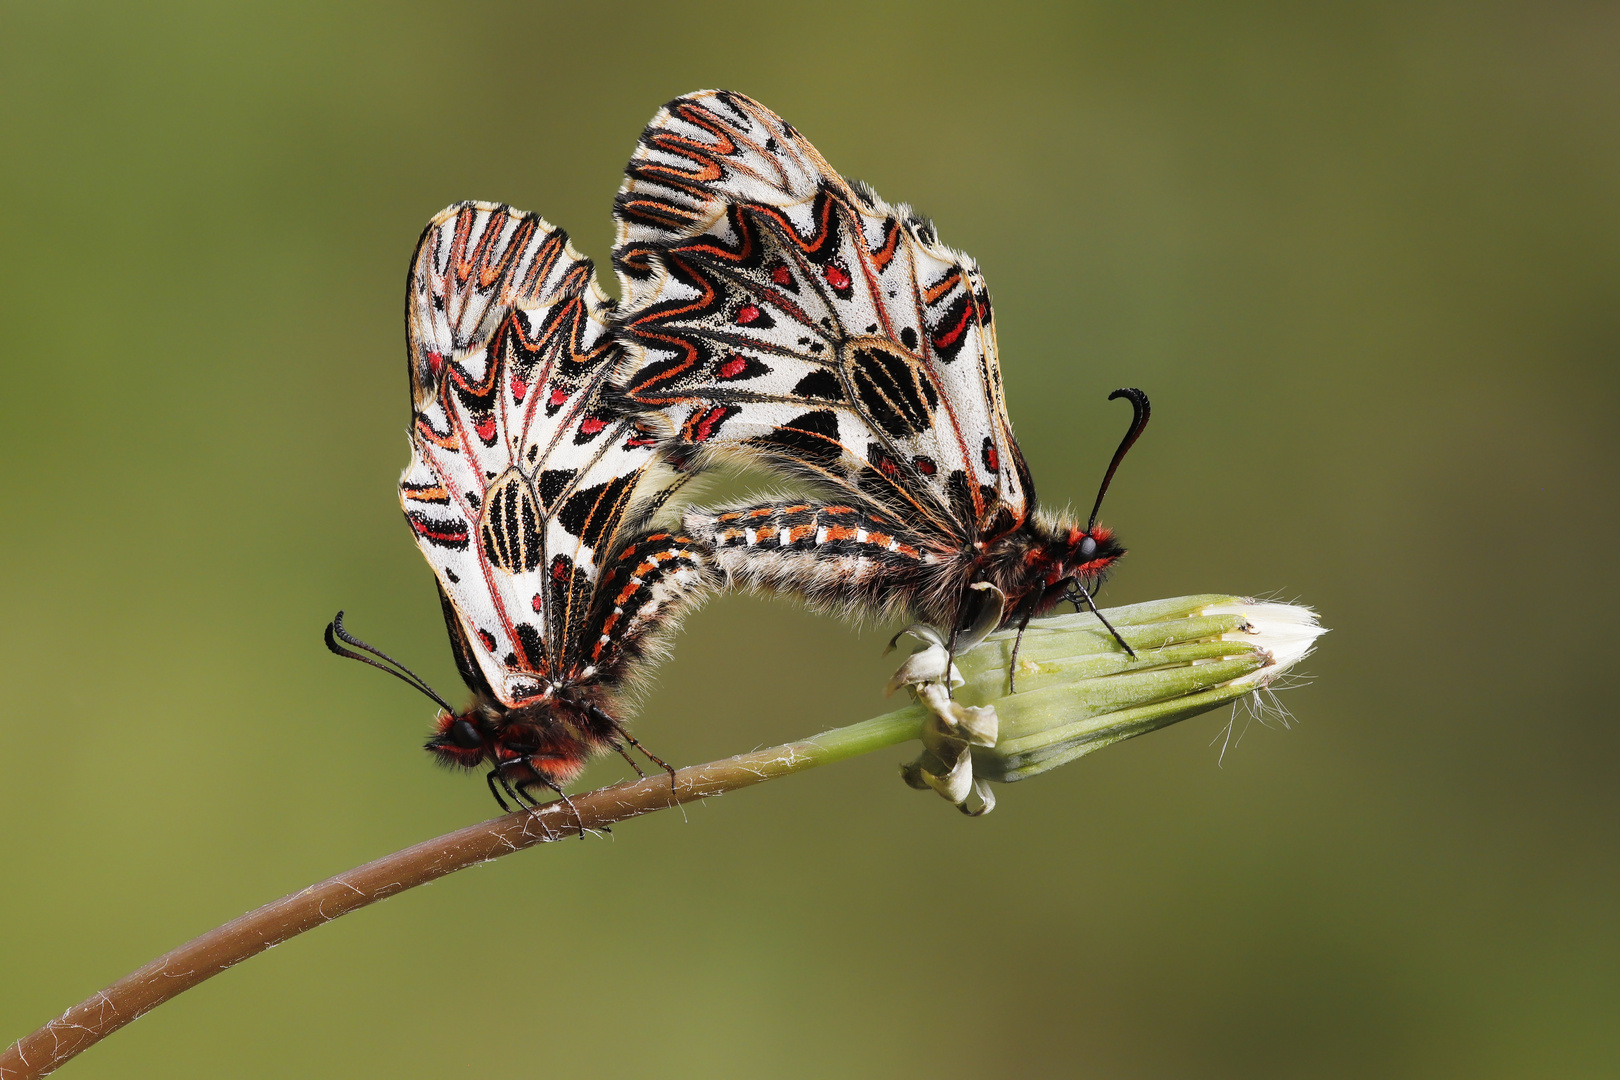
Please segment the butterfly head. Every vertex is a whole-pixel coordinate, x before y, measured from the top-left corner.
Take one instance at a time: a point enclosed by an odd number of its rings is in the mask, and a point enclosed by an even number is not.
[[[1095,582],[1104,575],[1126,551],[1108,527],[1093,524],[1084,528],[1076,524],[1069,527],[1059,543],[1054,545],[1051,562],[1046,575],[1046,584],[1050,587],[1064,585],[1071,581]]]
[[[1096,591],[1101,579],[1127,551],[1108,527],[1061,521],[1034,524],[1024,541],[1022,567],[1002,576],[998,583],[1010,599],[1007,618],[1012,621],[1023,616],[1043,614],[1072,594],[1077,583],[1089,591]]]
[[[445,710],[441,711],[436,720],[435,730],[423,746],[438,762],[449,767],[472,770],[479,767],[495,753],[498,742],[496,731],[483,710],[475,706],[461,713]]]
[[[525,717],[523,709],[508,711],[479,701],[463,712],[442,711],[437,718],[435,730],[423,747],[440,763],[451,768],[471,770],[494,765],[511,782],[535,781],[552,785],[567,784],[580,774],[592,752],[590,745],[548,713]]]

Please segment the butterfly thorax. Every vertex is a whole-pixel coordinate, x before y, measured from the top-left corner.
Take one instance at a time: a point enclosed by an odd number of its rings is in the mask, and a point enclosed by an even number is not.
[[[566,784],[578,776],[590,756],[609,744],[610,734],[600,688],[588,686],[564,687],[511,707],[481,694],[460,713],[441,712],[425,748],[447,767],[471,770],[487,766],[498,767],[516,782],[531,774],[554,784]]]

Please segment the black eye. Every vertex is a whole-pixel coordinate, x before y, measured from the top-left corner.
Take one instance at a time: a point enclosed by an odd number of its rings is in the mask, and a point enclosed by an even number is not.
[[[482,746],[483,740],[474,725],[465,719],[458,719],[451,726],[448,733],[450,741],[457,747],[465,749],[474,749]]]
[[[1079,556],[1083,559],[1089,559],[1095,554],[1098,545],[1095,539],[1088,534],[1079,546],[1078,551]]]

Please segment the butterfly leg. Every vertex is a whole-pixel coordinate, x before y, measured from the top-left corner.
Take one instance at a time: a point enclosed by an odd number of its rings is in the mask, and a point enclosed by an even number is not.
[[[500,776],[500,768],[491,768],[485,779],[491,793],[504,813],[512,812],[510,807],[497,789],[496,785],[498,778],[502,787],[506,787],[510,794],[510,789],[504,778]]]
[[[1092,612],[1132,659],[1136,659],[1138,655],[1101,613],[1091,595],[1079,581],[1075,581],[1074,587]]]
[[[638,750],[651,761],[659,766],[668,773],[670,780],[672,793],[675,789],[677,776],[674,768],[650,751],[623,728],[615,722],[615,727],[619,735]]]
[[[567,794],[557,785],[542,777],[538,779],[521,782],[518,787],[530,801],[531,805],[537,807],[541,805],[527,790],[530,785],[538,783],[548,788],[555,793],[576,817],[576,825],[580,839],[586,839],[586,830],[584,826],[582,816]],[[604,828],[604,831],[611,831]]]
[[[949,661],[945,680],[949,697],[954,699],[954,662],[958,653],[957,644],[966,636],[964,651],[977,647],[991,631],[1001,624],[1006,602],[1005,594],[988,582],[979,581],[970,585],[964,594],[948,643]]]
[[[645,779],[645,773],[639,765],[634,759],[626,750],[623,744],[617,741],[610,741],[611,748],[627,761],[638,775],[638,778]]]
[[[1016,680],[1018,656],[1024,634],[1033,614],[1032,609],[1019,621],[1018,632],[1011,653],[1008,671],[1009,694],[1016,693]]]
[[[650,760],[662,768],[669,774],[672,792],[676,787],[676,770],[666,762],[650,751],[625,729],[622,724],[595,705],[587,705],[586,709],[594,719],[610,728],[618,737],[634,747]],[[621,748],[620,753],[625,754]],[[637,768],[638,775],[641,770]]]
[[[497,787],[497,783],[518,805],[532,810],[538,807],[538,803],[527,791],[523,784],[513,786],[504,775],[503,766],[496,766],[486,775],[486,781],[492,794],[504,812],[511,813],[511,808],[501,796]],[[548,839],[552,834],[547,827]]]

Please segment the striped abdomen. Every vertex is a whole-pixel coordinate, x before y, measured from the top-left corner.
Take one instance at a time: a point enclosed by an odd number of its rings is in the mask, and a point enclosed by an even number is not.
[[[917,592],[939,559],[921,540],[886,517],[849,505],[796,502],[753,506],[717,512],[697,508],[687,511],[685,523],[689,532],[713,546],[715,563],[729,588],[749,588],[793,594],[821,607],[866,609],[868,613],[888,613],[913,607]]]

